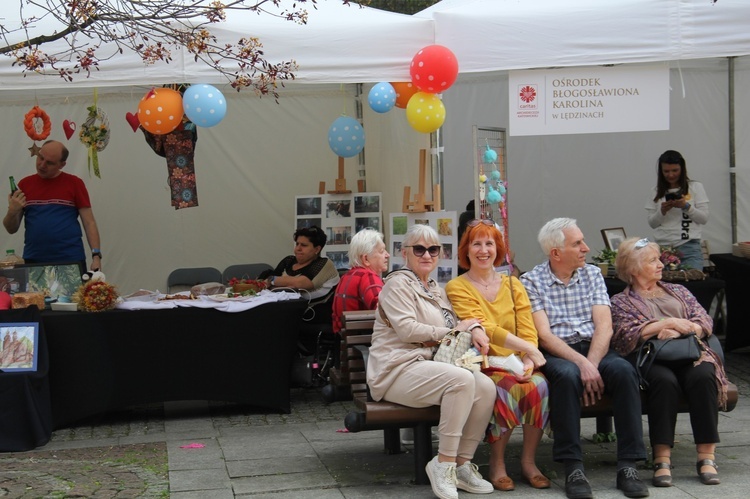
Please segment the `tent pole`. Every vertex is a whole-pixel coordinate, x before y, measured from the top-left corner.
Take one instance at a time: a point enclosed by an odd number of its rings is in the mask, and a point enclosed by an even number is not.
[[[737,243],[737,228],[738,224],[737,215],[736,182],[736,169],[735,122],[734,106],[735,100],[735,87],[734,83],[735,75],[735,57],[733,56],[728,58],[728,96],[729,154],[730,192],[731,214],[732,244]]]

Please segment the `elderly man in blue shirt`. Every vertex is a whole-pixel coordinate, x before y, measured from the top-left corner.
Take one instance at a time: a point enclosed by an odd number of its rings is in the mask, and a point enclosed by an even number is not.
[[[540,345],[548,362],[542,369],[550,384],[550,415],[554,435],[553,456],[555,461],[565,463],[566,494],[569,499],[585,499],[593,497],[590,485],[585,475],[580,440],[581,403],[587,406],[596,402],[605,392],[612,397],[617,445],[617,487],[628,497],[648,497],[648,487],[638,477],[636,462],[647,459],[643,436],[639,387],[635,367],[609,347],[613,332],[609,297],[599,268],[585,263],[589,249],[574,219],[558,217],[548,222],[539,232],[538,241],[549,259],[521,277],[529,296]]]

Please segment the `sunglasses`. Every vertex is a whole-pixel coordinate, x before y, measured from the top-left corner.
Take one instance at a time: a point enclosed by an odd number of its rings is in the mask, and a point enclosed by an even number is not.
[[[431,246],[427,248],[421,245],[417,245],[409,246],[408,245],[404,247],[411,247],[413,252],[416,257],[422,257],[427,251],[431,257],[437,257],[439,254],[441,249],[440,245]]]
[[[467,226],[472,228],[477,226],[481,223],[489,226],[493,226],[495,225],[493,221],[489,219],[474,219],[467,223]]]
[[[650,242],[648,239],[644,238],[642,238],[635,243],[634,248],[639,249],[646,247],[649,243]]]

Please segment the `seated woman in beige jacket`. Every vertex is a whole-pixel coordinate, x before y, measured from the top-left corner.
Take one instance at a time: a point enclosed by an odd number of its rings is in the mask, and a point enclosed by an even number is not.
[[[424,225],[414,225],[408,230],[402,245],[405,267],[388,275],[379,297],[379,311],[376,315],[367,370],[368,383],[374,400],[384,400],[412,407],[441,406],[438,455],[429,462],[426,469],[434,494],[443,499],[458,498],[457,489],[473,493],[493,493],[493,486],[483,478],[471,461],[487,426],[495,400],[495,385],[486,375],[445,363],[431,361],[434,348],[422,345],[442,339],[451,330],[470,330],[476,348],[486,355],[490,342],[479,321],[472,319],[458,320],[442,290],[430,276],[438,263],[441,247],[436,230]]]

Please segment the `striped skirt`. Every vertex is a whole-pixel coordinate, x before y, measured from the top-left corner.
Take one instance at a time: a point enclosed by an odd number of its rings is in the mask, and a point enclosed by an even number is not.
[[[487,431],[486,441],[492,443],[498,440],[507,431],[524,424],[542,429],[546,433],[550,434],[549,413],[549,390],[547,380],[541,372],[535,371],[529,382],[519,383],[512,374],[504,370],[490,368],[482,371],[493,380],[497,388],[497,397]]]

